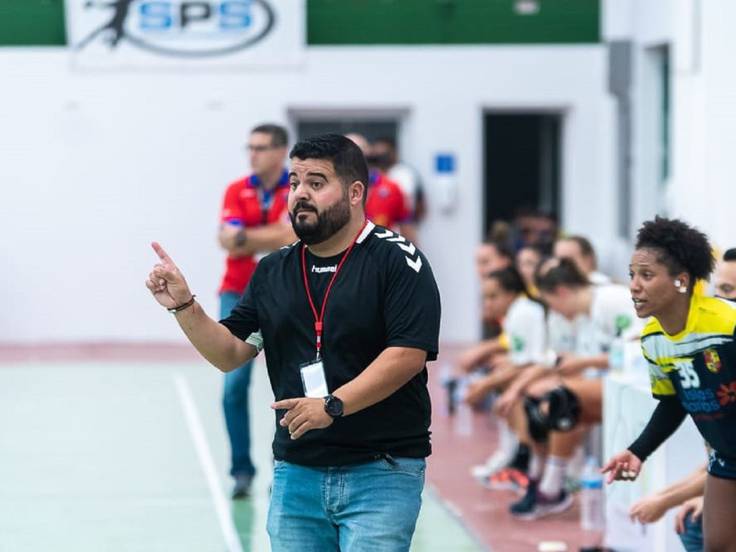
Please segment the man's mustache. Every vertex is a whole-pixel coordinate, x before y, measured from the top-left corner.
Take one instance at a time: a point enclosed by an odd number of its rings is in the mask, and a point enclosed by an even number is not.
[[[294,207],[292,211],[293,214],[296,214],[300,211],[311,211],[315,213],[318,213],[317,208],[305,202],[297,202]]]

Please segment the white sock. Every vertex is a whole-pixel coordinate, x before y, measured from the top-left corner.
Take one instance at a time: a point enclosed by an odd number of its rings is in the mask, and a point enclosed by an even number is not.
[[[518,446],[518,439],[513,431],[512,432],[505,420],[499,419],[497,423],[499,434],[499,445],[492,455],[488,458],[485,464],[485,470],[490,473],[497,471],[506,467],[513,459]]]
[[[527,477],[531,480],[538,481],[542,475],[544,464],[544,457],[533,451],[531,451]]]
[[[500,442],[499,449],[507,453],[510,459],[513,458],[519,443],[517,436],[511,429],[505,419],[498,419],[497,425],[499,430]]]
[[[494,456],[505,459],[504,465],[510,463],[516,452],[518,445],[518,439],[514,432],[510,428],[505,419],[497,419],[497,426],[499,433],[499,445]],[[496,460],[498,463],[500,460]]]
[[[568,479],[579,480],[582,474],[586,458],[584,448],[580,446],[568,461],[566,475]]]
[[[552,498],[557,497],[561,491],[567,466],[567,459],[555,456],[549,456],[547,460],[542,481],[540,482],[539,491],[546,496]]]

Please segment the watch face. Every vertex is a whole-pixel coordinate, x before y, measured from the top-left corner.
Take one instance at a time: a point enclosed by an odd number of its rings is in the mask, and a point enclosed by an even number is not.
[[[335,396],[329,395],[325,401],[325,409],[330,416],[334,417],[338,417],[342,416],[343,412],[343,404],[341,400]]]

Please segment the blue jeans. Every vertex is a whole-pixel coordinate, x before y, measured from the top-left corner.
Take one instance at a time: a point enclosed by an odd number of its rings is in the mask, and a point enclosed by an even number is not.
[[[223,397],[222,402],[231,448],[231,475],[255,475],[255,469],[250,456],[249,398],[249,388],[251,376],[252,360],[235,370],[225,374]],[[240,300],[240,295],[233,292],[223,292],[220,296],[220,318],[227,317]]]
[[[696,520],[693,520],[691,515],[689,515],[685,518],[684,523],[685,531],[679,535],[681,541],[686,552],[703,552],[704,548],[704,541],[702,525],[702,516]]]
[[[411,458],[379,459],[366,464],[323,468],[307,467],[276,460],[267,527],[273,552],[408,552],[420,509],[425,472],[425,460]]]

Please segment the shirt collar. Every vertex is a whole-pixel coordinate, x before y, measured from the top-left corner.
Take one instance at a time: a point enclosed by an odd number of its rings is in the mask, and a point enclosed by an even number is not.
[[[281,188],[287,186],[289,182],[288,173],[287,169],[283,169],[282,173],[277,184],[275,188]],[[262,181],[256,174],[252,174],[250,178],[250,182],[253,187],[262,187]]]

